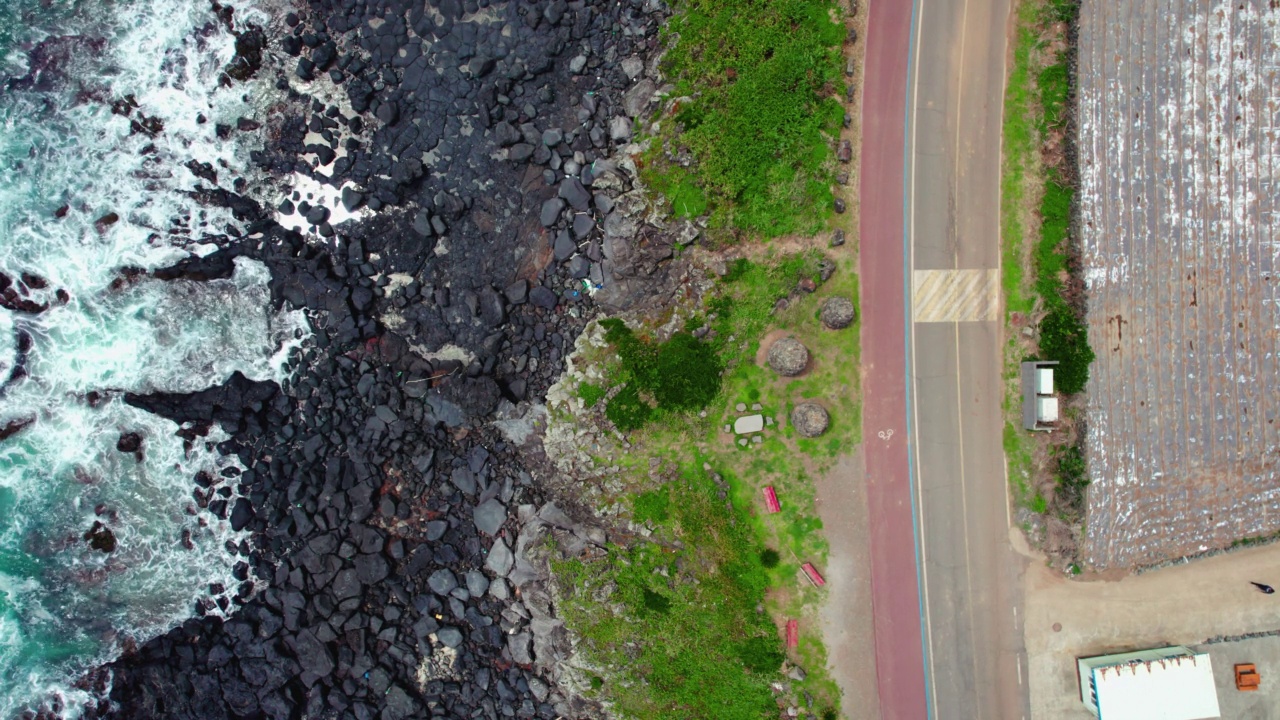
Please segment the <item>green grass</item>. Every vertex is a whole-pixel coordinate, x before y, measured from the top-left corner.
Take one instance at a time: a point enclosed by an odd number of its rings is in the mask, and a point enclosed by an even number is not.
[[[1030,484],[1034,468],[1031,450],[1032,444],[1030,436],[1012,422],[1005,422],[1002,438],[1009,478],[1015,490],[1015,500],[1020,504],[1030,503],[1032,497]]]
[[[1068,395],[1083,390],[1094,355],[1081,328],[1080,308],[1072,307],[1064,297],[1064,277],[1068,270],[1068,247],[1074,190],[1063,182],[1052,169],[1045,170],[1038,161],[1039,144],[1047,132],[1061,126],[1070,97],[1070,71],[1064,53],[1043,64],[1041,44],[1049,23],[1072,20],[1078,6],[1074,0],[1048,0],[1024,3],[1018,10],[1018,24],[1013,66],[1006,91],[1004,114],[1004,165],[1002,177],[1002,279],[1008,312],[1030,313],[1036,306],[1037,296],[1049,312],[1053,327],[1044,332],[1053,336],[1041,342],[1042,358],[1062,362],[1059,374],[1065,376],[1060,389]],[[1028,227],[1023,215],[1028,196],[1039,191],[1039,224]],[[1027,288],[1022,250],[1029,236],[1032,240],[1031,264],[1033,275]],[[1065,315],[1074,315],[1074,323],[1068,322]]]
[[[565,617],[603,683],[593,689],[625,718],[776,718],[777,700],[767,683],[778,680],[815,697],[814,715],[839,711],[839,688],[826,673],[827,658],[814,608],[825,591],[808,586],[799,575],[802,561],[825,567],[828,548],[815,506],[813,478],[858,441],[860,429],[858,323],[838,332],[823,329],[817,316],[822,300],[835,293],[858,300],[854,259],[840,257],[834,273],[813,295],[797,295],[787,309],[774,313],[775,301],[790,294],[802,278],[820,279],[821,252],[732,261],[702,306],[681,308],[679,316],[655,321],[691,332],[708,323],[717,335],[706,343],[726,370],[705,418],[694,412],[648,408],[662,418],[627,434],[628,447],[607,449],[602,460],[621,469],[610,481],[622,489],[603,502],[616,502],[631,519],[654,530],[650,539],[610,548],[606,559],[559,562],[554,569],[565,597]],[[804,378],[781,378],[754,362],[762,337],[778,326],[789,330],[821,360]],[[644,372],[624,371],[624,354],[648,352],[652,347],[622,348],[628,343],[650,343],[646,327],[636,327],[625,340],[612,322],[604,331],[609,345],[588,361],[608,378],[603,391]],[[763,442],[741,449],[721,428],[735,417],[737,402],[762,404],[764,413],[784,421],[763,433]],[[832,424],[825,436],[811,441],[795,437],[785,419],[794,403],[806,397],[820,399],[831,411]],[[808,672],[805,682],[786,680],[776,669],[782,657],[776,618],[801,618],[800,646],[788,654]],[[783,512],[764,514],[761,486],[777,488]],[[680,478],[651,474],[653,458],[681,465]],[[701,469],[705,461],[722,475],[728,487],[726,500]]]
[[[1020,6],[1013,65],[1011,69],[1005,95],[1003,138],[1004,144],[1004,158],[1001,186],[1002,282],[1008,312],[1030,313],[1035,302],[1025,291],[1022,253],[1024,230],[1021,215],[1026,193],[1025,185],[1029,171],[1035,161],[1036,141],[1036,122],[1032,113],[1034,99],[1031,66],[1031,54],[1038,41],[1030,25],[1034,17],[1033,3],[1024,3]]]
[[[663,68],[676,86],[672,96],[692,98],[673,110],[644,160],[642,176],[647,184],[665,194],[676,215],[694,216],[709,212],[713,227],[742,230],[770,237],[793,232],[816,232],[831,214],[833,166],[831,138],[838,136],[843,112],[838,95],[843,91],[840,45],[846,33],[843,24],[832,21],[833,0],[679,0],[662,36],[670,43]],[[666,153],[685,148],[694,160],[688,169],[668,160]]]
[[[708,303],[708,310],[718,315],[712,325],[717,331],[716,345],[727,365],[753,356],[767,328],[777,322],[771,313],[777,300],[787,296],[802,278],[817,278],[822,254],[814,250],[805,253],[770,259],[763,262],[754,262],[741,258],[731,263],[716,292]]]
[[[606,389],[594,384],[587,382],[583,382],[578,385],[577,392],[580,398],[583,400],[584,406],[589,408],[595,406],[606,394]]]
[[[661,488],[642,493],[636,496],[633,503],[633,519],[637,522],[650,522],[661,523],[669,520],[670,495],[666,488]]]
[[[1073,195],[1073,187],[1040,162],[1040,145],[1048,133],[1063,130],[1071,97],[1071,75],[1066,54],[1051,55],[1045,46],[1063,23],[1072,23],[1078,11],[1078,0],[1029,0],[1018,7],[1013,61],[1005,96],[1003,136],[1004,145],[1001,190],[1002,280],[1007,312],[1027,315],[1039,309],[1048,312],[1040,323],[1039,358],[1060,361],[1055,380],[1063,395],[1083,391],[1094,354],[1089,344],[1078,301],[1066,298]],[[1010,476],[1019,503],[1043,513],[1046,499],[1030,489],[1033,474],[1032,441],[1014,422],[1007,422],[1003,435]],[[1016,391],[1017,363],[1025,359],[1015,337],[1006,350],[1006,379],[1011,379],[1005,412],[1020,406],[1020,394]],[[1081,487],[1073,481],[1063,490],[1070,499]],[[1027,212],[1033,201],[1037,213]]]
[[[612,679],[610,696],[621,716],[660,720],[762,720],[778,712],[768,683],[779,678],[783,654],[777,631],[768,616],[755,611],[764,600],[771,576],[760,560],[763,548],[746,514],[736,505],[728,510],[716,497],[717,487],[696,461],[682,467],[679,478],[666,486],[671,495],[670,516],[662,534],[669,540],[682,539],[682,548],[670,543],[641,543],[629,548],[610,546],[604,559],[557,561],[555,570],[563,595],[560,607],[570,625],[582,635],[588,656],[594,663],[606,666]]]
[[[1032,511],[1039,514],[1044,514],[1048,508],[1048,504],[1046,498],[1037,491],[1033,496],[1029,506]]]
[[[1059,126],[1063,119],[1062,115],[1069,99],[1070,87],[1070,80],[1069,69],[1065,60],[1060,58],[1057,62],[1042,69],[1038,76],[1038,84],[1040,91],[1040,100],[1043,113],[1040,124],[1042,132],[1050,128]]]
[[[1268,534],[1244,537],[1231,541],[1230,549],[1263,545],[1271,543],[1280,538],[1280,532]]]

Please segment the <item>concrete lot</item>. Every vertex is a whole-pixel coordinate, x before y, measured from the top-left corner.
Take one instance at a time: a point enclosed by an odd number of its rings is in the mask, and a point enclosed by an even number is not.
[[[1249,653],[1263,675],[1264,689],[1245,698],[1235,697],[1234,682],[1219,686],[1224,718],[1280,718],[1280,638],[1207,645],[1209,639],[1280,630],[1280,593],[1264,596],[1247,583],[1252,580],[1280,586],[1280,543],[1238,551],[1113,581],[1072,581],[1033,560],[1024,577],[1025,601],[1025,635],[1029,666],[1026,670],[1031,696],[1031,718],[1053,720],[1083,720],[1092,716],[1078,701],[1074,658],[1165,645],[1183,645],[1206,648],[1214,655],[1215,671],[1230,673],[1232,664]]]
[[[1269,720],[1275,717],[1280,706],[1280,635],[1195,646],[1195,650],[1209,653],[1213,664],[1222,718],[1233,720]],[[1251,662],[1256,665],[1261,679],[1260,690],[1242,693],[1234,688],[1234,664]]]

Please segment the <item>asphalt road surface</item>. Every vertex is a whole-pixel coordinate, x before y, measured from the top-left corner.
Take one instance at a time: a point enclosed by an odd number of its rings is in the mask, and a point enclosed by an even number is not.
[[[863,111],[862,210],[866,468],[872,539],[872,586],[878,687],[883,718],[1027,718],[1026,664],[1020,617],[1020,562],[1009,542],[1010,522],[1001,438],[1001,329],[999,303],[999,165],[1008,0],[916,0],[880,0],[870,5]]]
[[[922,586],[929,704],[936,719],[1025,718],[1028,714],[1026,663],[1021,628],[1020,561],[1009,542],[1010,518],[1002,441],[1002,326],[999,296],[1001,126],[1010,0],[921,0],[917,8],[911,77],[908,81],[907,220],[912,287],[911,402]]]

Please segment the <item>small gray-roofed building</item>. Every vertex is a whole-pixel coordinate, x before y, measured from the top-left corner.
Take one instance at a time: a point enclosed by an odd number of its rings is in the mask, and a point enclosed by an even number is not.
[[[1058,400],[1054,392],[1053,379],[1053,367],[1057,365],[1057,361],[1029,361],[1021,363],[1021,379],[1023,395],[1023,429],[1034,431],[1051,431],[1058,421]]]

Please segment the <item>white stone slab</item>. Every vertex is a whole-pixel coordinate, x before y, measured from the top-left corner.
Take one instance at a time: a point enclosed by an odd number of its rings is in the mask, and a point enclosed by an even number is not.
[[[764,427],[764,418],[762,414],[755,414],[738,418],[734,424],[734,432],[739,435],[744,434],[758,432],[762,431]]]

